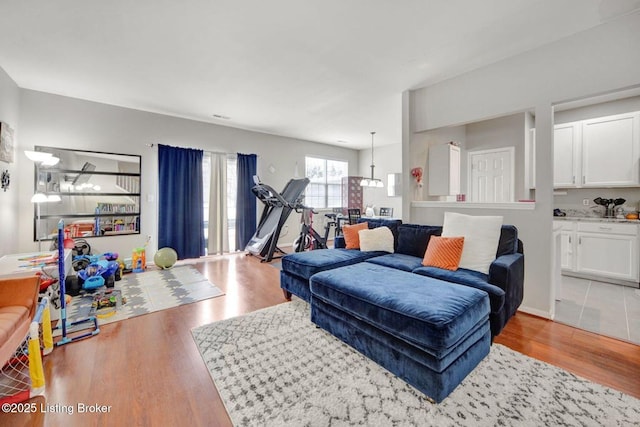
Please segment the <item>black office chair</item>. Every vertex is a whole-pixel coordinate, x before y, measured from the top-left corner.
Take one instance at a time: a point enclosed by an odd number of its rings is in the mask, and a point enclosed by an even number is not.
[[[351,225],[356,224],[361,217],[361,212],[359,208],[349,208],[348,210],[348,214],[349,224]]]
[[[393,216],[393,208],[385,207],[380,207],[379,210],[379,216],[382,216],[389,217]]]

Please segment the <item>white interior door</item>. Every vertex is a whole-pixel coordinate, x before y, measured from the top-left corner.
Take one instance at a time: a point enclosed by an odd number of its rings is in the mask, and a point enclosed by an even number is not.
[[[514,185],[513,181],[514,171],[513,172],[515,147],[506,147],[498,149],[474,151],[468,152],[469,160],[468,164],[470,169],[469,173],[471,194],[470,201],[475,202],[493,203],[510,202],[514,201]]]

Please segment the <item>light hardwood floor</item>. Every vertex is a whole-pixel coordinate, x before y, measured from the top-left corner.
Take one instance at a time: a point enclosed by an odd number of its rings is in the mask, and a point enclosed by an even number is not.
[[[286,302],[279,287],[279,270],[252,257],[237,254],[208,258],[195,264],[200,271],[225,292],[223,296],[103,326],[98,336],[55,349],[44,361],[47,382],[45,407],[51,410],[42,417],[9,417],[0,413],[0,425],[93,426],[227,426],[231,424],[221,400],[192,338],[190,330],[194,327]],[[581,376],[640,398],[640,347],[518,312],[495,341],[525,354],[563,368]],[[109,413],[77,413],[78,403],[109,406]],[[73,415],[55,411],[65,407],[74,407]]]

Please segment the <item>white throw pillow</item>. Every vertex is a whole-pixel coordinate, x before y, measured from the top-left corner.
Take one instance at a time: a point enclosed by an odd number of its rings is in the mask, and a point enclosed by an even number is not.
[[[385,251],[390,253],[394,253],[394,238],[390,229],[386,225],[372,229],[360,230],[358,233],[360,241],[360,251]]]
[[[503,220],[503,216],[473,216],[450,212],[445,212],[442,237],[464,237],[464,245],[459,267],[477,271],[488,274],[490,265],[495,259],[500,237]]]

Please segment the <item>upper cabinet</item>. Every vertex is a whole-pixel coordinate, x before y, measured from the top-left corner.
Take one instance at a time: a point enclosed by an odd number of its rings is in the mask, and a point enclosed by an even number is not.
[[[640,171],[638,165],[640,154],[640,112],[628,113],[569,123],[556,125],[554,129],[554,187],[559,188],[640,186]]]
[[[428,194],[431,196],[452,196],[460,193],[461,171],[461,154],[460,147],[450,144],[440,144],[429,147],[428,170]]]
[[[638,167],[638,160],[640,153],[640,142],[639,127],[640,113],[636,112],[582,121],[582,186],[631,186],[640,184],[640,179]]]
[[[581,176],[580,156],[581,134],[581,122],[575,122],[554,126],[554,187],[575,187]]]

